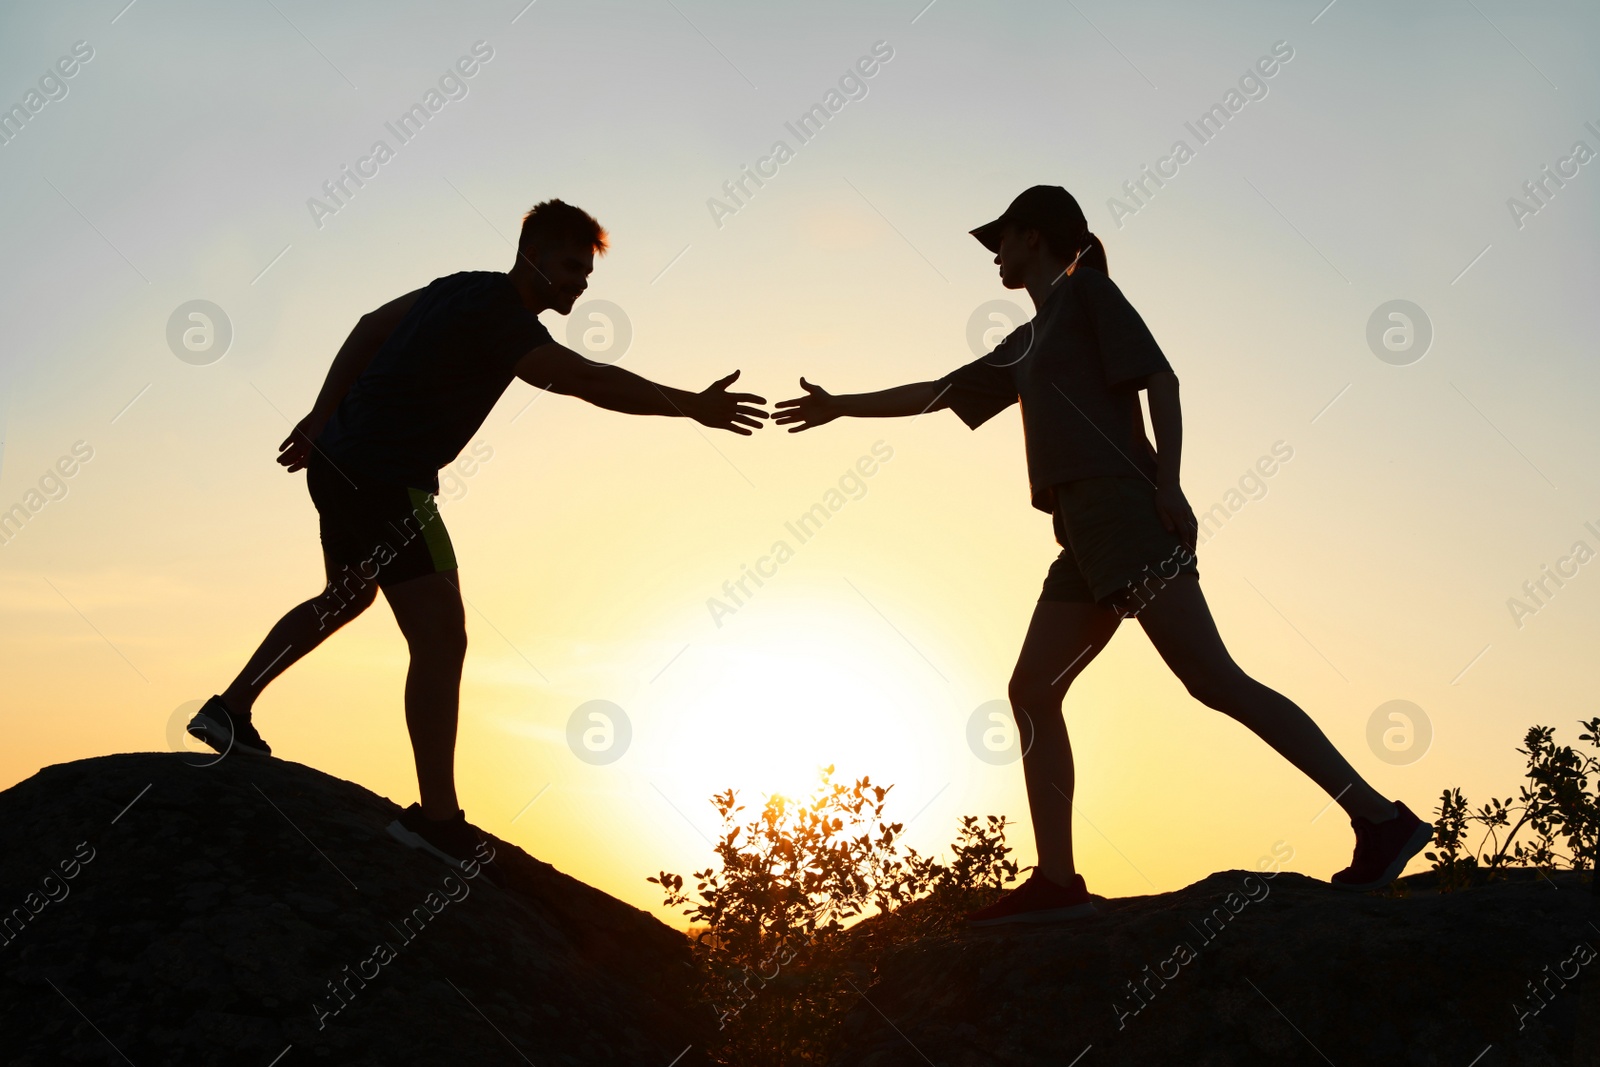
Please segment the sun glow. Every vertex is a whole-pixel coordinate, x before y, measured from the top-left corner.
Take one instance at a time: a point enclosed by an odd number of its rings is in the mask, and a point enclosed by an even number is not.
[[[663,689],[651,717],[659,732],[640,754],[688,794],[706,796],[732,786],[751,801],[775,792],[793,798],[804,797],[815,787],[819,768],[833,764],[839,779],[870,775],[875,782],[900,784],[902,793],[919,793],[921,784],[939,775],[947,782],[959,758],[943,735],[953,705],[949,688],[926,664],[909,665],[899,651],[916,660],[914,650],[890,648],[882,633],[868,631],[878,619],[849,620],[815,610],[803,613],[786,612],[763,628],[756,620],[720,643],[693,650],[655,685]]]

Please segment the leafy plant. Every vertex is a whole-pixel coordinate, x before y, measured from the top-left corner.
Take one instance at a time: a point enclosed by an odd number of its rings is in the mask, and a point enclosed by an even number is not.
[[[1459,788],[1447,789],[1441,795],[1440,803],[1434,810],[1435,817],[1433,839],[1439,850],[1424,852],[1424,857],[1433,861],[1433,869],[1439,876],[1439,885],[1442,892],[1469,885],[1477,865],[1476,855],[1465,850],[1467,824],[1471,817],[1465,800]]]
[[[821,770],[819,785],[808,799],[797,803],[777,794],[767,797],[759,813],[741,822],[745,809],[732,789],[711,797],[725,828],[715,850],[722,865],[694,873],[692,894],[681,876],[664,871],[648,880],[661,886],[668,906],[682,906],[691,920],[702,995],[719,1019],[720,1060],[759,1067],[826,1062],[830,1030],[872,982],[878,960],[896,944],[954,924],[963,912],[990,900],[1019,872],[1004,841],[1005,818],[963,816],[948,865],[901,844],[902,823],[887,821],[883,812],[892,787],[876,786],[865,776],[848,785],[832,780],[833,766]]]
[[[1435,811],[1435,840],[1439,850],[1425,852],[1439,878],[1439,889],[1447,891],[1472,884],[1481,871],[1493,878],[1494,872],[1512,867],[1593,871],[1600,860],[1600,760],[1594,755],[1554,744],[1554,727],[1530,727],[1518,752],[1525,756],[1528,785],[1521,786],[1517,797],[1494,798],[1473,813],[1459,788],[1445,790]],[[1600,719],[1579,722],[1586,730],[1578,738],[1600,750]],[[1481,824],[1484,832],[1476,849],[1467,849],[1468,823]],[[1529,839],[1516,839],[1526,827]]]

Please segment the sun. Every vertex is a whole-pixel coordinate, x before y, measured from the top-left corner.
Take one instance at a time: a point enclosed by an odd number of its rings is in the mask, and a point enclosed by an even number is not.
[[[902,784],[903,793],[945,772],[957,758],[946,734],[952,699],[950,687],[890,630],[829,616],[789,614],[764,626],[758,619],[740,619],[751,625],[721,641],[693,650],[662,681],[650,716],[660,732],[647,758],[676,782],[681,795],[710,795],[732,786],[749,802],[776,792],[794,799],[808,795],[817,784],[819,769],[832,764],[838,781],[869,775],[877,784]]]

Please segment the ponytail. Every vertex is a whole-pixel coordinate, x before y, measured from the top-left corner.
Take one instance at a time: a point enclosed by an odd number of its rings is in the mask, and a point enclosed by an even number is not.
[[[1076,261],[1077,266],[1088,266],[1109,277],[1105,248],[1100,239],[1085,227],[1068,237],[1063,229],[1040,228],[1041,235],[1050,251],[1070,264]]]
[[[1074,254],[1080,256],[1079,265],[1086,265],[1109,277],[1106,254],[1104,246],[1100,239],[1090,231],[1084,230],[1087,243],[1078,245],[1082,251]]]

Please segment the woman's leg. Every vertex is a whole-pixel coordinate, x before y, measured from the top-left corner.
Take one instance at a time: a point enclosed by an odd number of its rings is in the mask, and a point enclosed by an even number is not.
[[[1075,874],[1071,833],[1075,773],[1062,710],[1063,698],[1072,681],[1111,639],[1121,619],[1111,610],[1088,602],[1038,601],[1007,691],[1018,727],[1026,785],[1038,853],[1038,871],[1055,883],[1067,885]]]
[[[1167,581],[1136,616],[1159,654],[1195,699],[1243,723],[1336,799],[1346,813],[1380,823],[1397,814],[1394,805],[1366,783],[1303,710],[1280,694],[1248,676],[1235,664],[1219,635],[1195,575],[1181,574]]]

